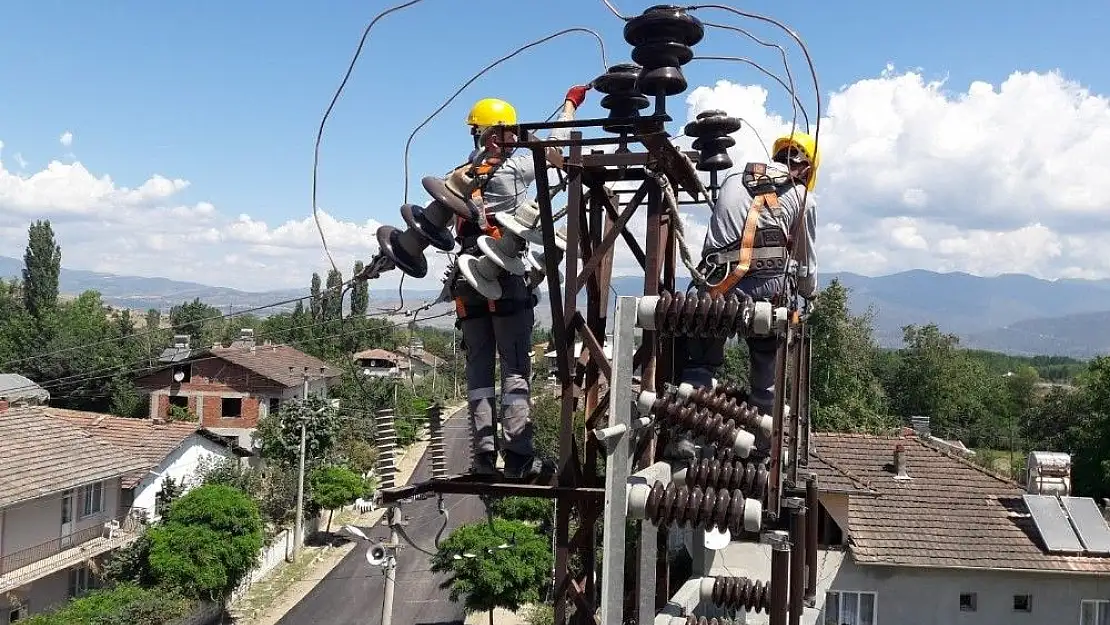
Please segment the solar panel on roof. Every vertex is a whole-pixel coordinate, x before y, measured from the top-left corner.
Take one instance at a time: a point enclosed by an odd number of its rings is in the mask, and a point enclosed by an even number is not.
[[[1071,518],[1073,524],[1077,530],[1079,537],[1089,553],[1101,555],[1110,555],[1110,529],[1092,498],[1070,497],[1061,497],[1063,504]]]
[[[1022,496],[1028,508],[1045,545],[1049,552],[1060,552],[1081,553],[1085,550],[1079,538],[1073,530],[1068,519],[1055,496],[1026,494]]]

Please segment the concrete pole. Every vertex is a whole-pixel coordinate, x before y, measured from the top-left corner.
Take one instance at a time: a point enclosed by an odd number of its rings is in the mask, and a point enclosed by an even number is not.
[[[382,610],[382,625],[391,625],[394,599],[397,565],[395,549],[390,547],[384,569],[386,579]],[[390,545],[399,545],[400,537],[397,529],[399,522],[399,508],[393,505],[388,512],[388,521],[390,528]]]
[[[294,547],[293,551],[294,557],[298,554],[303,543],[304,483],[306,447],[306,416],[302,410],[300,424],[298,486],[295,518],[294,541]],[[306,368],[303,374],[302,399],[307,401],[308,395],[308,377]]]

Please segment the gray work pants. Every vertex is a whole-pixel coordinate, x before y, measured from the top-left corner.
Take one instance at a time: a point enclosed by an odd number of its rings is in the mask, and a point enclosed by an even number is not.
[[[774,402],[774,388],[778,339],[774,337],[746,338],[750,357],[750,403],[766,414],[772,414]],[[725,338],[689,338],[687,342],[687,361],[681,376],[681,381],[689,383],[696,387],[709,387],[716,373],[724,363]],[[750,276],[739,281],[732,289],[747,294],[756,300],[769,300],[782,290],[783,278],[777,276],[769,278]],[[757,448],[765,448],[770,444],[759,431],[755,433]]]
[[[495,369],[495,357],[499,357],[501,369],[501,408],[502,426],[501,449],[528,457],[533,456],[533,427],[530,417],[531,337],[535,311],[529,306],[523,306],[517,312],[506,316],[489,315],[461,320],[460,325],[467,346],[466,363],[469,414],[472,428],[472,439],[476,452],[494,452],[494,401],[497,395],[494,383]]]

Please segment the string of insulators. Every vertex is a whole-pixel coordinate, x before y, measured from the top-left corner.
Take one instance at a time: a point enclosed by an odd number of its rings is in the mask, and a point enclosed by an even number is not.
[[[600,101],[600,106],[609,111],[608,119],[613,121],[603,124],[602,129],[611,133],[632,132],[632,122],[617,120],[628,120],[640,117],[640,110],[647,108],[650,104],[649,99],[640,93],[636,84],[642,67],[635,64],[625,63],[609,67],[606,73],[594,79],[593,86],[600,92],[606,94]]]
[[[704,488],[722,489],[731,491],[738,490],[748,499],[764,500],[770,474],[763,462],[737,460],[729,462],[706,458],[693,461],[687,468],[683,480],[686,485]]]
[[[625,23],[623,34],[626,42],[633,46],[632,59],[644,67],[637,82],[640,91],[647,95],[674,95],[684,92],[688,85],[680,68],[694,58],[692,47],[704,37],[704,27],[700,21],[679,7],[670,5],[655,5]]]
[[[748,297],[741,298],[735,293],[714,296],[707,293],[687,295],[683,293],[665,293],[660,294],[655,310],[655,329],[665,335],[692,337],[707,337],[726,338],[738,335],[747,336],[751,334],[750,328],[755,314],[755,303]]]
[[[427,452],[430,458],[431,470],[431,477],[435,479],[444,479],[448,476],[441,408],[437,405],[433,405],[427,410],[429,435],[429,443]]]
[[[384,409],[378,411],[375,417],[375,444],[378,453],[377,464],[377,471],[381,488],[393,488],[395,484],[395,460],[396,436],[394,424],[394,414],[392,409]]]
[[[760,412],[758,407],[748,405],[745,401],[738,401],[734,398],[713,388],[703,387],[694,389],[688,385],[684,385],[667,399],[678,404],[685,402],[719,415],[745,428],[762,429],[769,430],[770,423]]]
[[[734,534],[750,531],[746,526],[746,509],[748,502],[739,490],[730,491],[681,486],[671,483],[665,485],[657,481],[652,487],[645,504],[645,517],[657,525],[663,524],[684,527],[689,526],[699,529],[711,529],[728,530]]]
[[[719,110],[707,110],[697,115],[696,119],[686,124],[684,135],[696,138],[691,147],[699,152],[699,160],[695,168],[701,171],[718,171],[731,168],[733,163],[726,150],[737,142],[730,135],[741,128],[741,119],[728,116],[726,112]]]
[[[665,397],[658,397],[652,406],[651,411],[658,416],[662,417],[673,424],[689,430],[696,436],[701,436],[709,441],[729,447],[741,457],[747,457],[754,442],[754,435],[742,429],[733,421],[721,414],[717,414],[691,404],[687,404]]]
[[[732,625],[740,622],[725,618],[710,617],[710,618],[691,615],[686,617],[685,621],[678,621],[684,625]],[[676,622],[672,618],[672,623]]]
[[[744,609],[748,611],[765,612],[770,612],[770,582],[755,581],[745,577],[726,577],[720,576],[715,578],[712,590],[711,600],[718,607],[734,609]]]

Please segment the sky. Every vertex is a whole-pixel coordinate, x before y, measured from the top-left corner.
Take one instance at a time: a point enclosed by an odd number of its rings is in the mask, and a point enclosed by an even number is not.
[[[287,1],[160,3],[139,2],[81,3],[48,0],[6,4],[0,34],[0,255],[21,258],[30,222],[51,219],[66,267],[129,275],[158,276],[254,291],[307,286],[312,272],[330,268],[311,213],[313,146],[320,120],[369,21],[391,3],[336,0],[323,4]],[[742,27],[785,48],[799,97],[814,120],[820,93],[822,163],[817,186],[819,270],[879,275],[915,268],[978,274],[1025,273],[1042,277],[1110,278],[1110,175],[1105,174],[1110,130],[1110,78],[1099,60],[1110,57],[1110,42],[1100,29],[1110,16],[1110,4],[1072,0],[1016,6],[995,0],[895,4],[870,0],[835,3],[750,1],[741,8],[781,20],[803,38],[817,71],[818,93],[798,45],[773,26],[708,7],[694,12],[701,20]],[[342,272],[376,252],[375,232],[381,224],[403,225],[398,210],[405,199],[404,148],[408,134],[482,67],[526,43],[570,27],[593,28],[605,42],[605,60],[596,39],[580,31],[562,35],[499,65],[469,86],[412,140],[408,201],[425,202],[419,178],[443,173],[464,159],[472,144],[463,120],[471,103],[485,96],[512,101],[522,119],[543,120],[560,104],[567,89],[630,57],[620,21],[600,0],[524,1],[477,5],[446,0],[426,0],[382,18],[370,32],[361,57],[323,132],[317,202],[329,247]],[[715,107],[746,120],[731,154],[736,163],[764,159],[768,143],[792,125],[790,98],[781,86],[744,64],[696,59],[683,68],[690,88],[670,101],[672,135],[700,111]],[[738,33],[710,28],[696,55],[749,57],[785,79],[779,50],[758,45]],[[691,248],[700,250],[709,208],[683,208]],[[437,288],[444,257],[435,255],[428,279],[405,281],[408,288]],[[602,117],[601,93],[590,91],[578,117]],[[611,0],[622,14],[637,14],[655,1]],[[621,251],[615,274],[635,274],[635,260]],[[372,288],[395,287],[399,271],[384,275]]]

